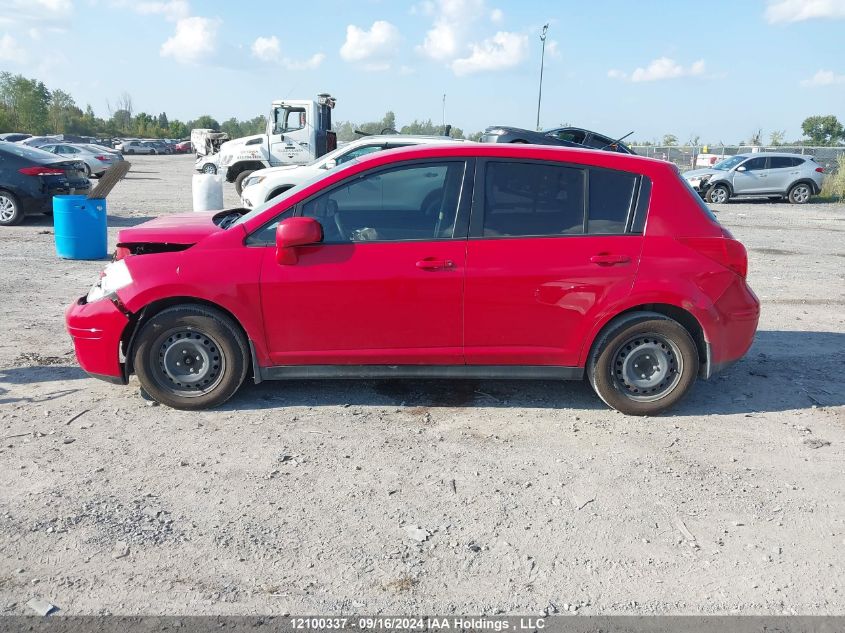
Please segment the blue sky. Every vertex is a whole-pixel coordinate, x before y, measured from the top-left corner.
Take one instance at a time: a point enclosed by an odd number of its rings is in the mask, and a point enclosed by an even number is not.
[[[639,1],[453,0],[259,1],[225,2],[213,0],[0,0],[0,69],[19,72],[71,93],[82,107],[89,103],[102,116],[124,91],[132,96],[135,109],[188,120],[206,112],[219,119],[265,114],[274,98],[310,98],[324,90],[338,97],[335,120],[373,121],[392,108],[400,126],[415,118],[441,120],[442,95],[446,94],[446,121],[471,132],[495,124],[535,127],[540,56],[539,28],[549,22],[541,127],[570,123],[620,136],[634,129],[636,139],[651,140],[673,132],[682,142],[697,134],[706,142],[737,143],[757,129],[786,131],[788,139],[800,138],[800,121],[812,114],[834,114],[845,120],[845,0]]]

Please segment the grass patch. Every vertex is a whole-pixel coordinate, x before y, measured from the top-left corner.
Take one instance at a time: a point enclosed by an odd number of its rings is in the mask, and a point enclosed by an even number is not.
[[[845,196],[845,155],[841,155],[837,157],[837,165],[836,170],[826,176],[823,182],[820,198],[832,201],[841,201]]]

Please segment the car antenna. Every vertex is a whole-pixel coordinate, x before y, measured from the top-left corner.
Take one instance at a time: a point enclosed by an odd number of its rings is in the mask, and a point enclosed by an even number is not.
[[[602,147],[601,150],[604,150],[608,148],[608,147],[612,147],[618,144],[618,143],[632,135],[635,131],[632,131],[627,134],[622,137],[621,137]]]

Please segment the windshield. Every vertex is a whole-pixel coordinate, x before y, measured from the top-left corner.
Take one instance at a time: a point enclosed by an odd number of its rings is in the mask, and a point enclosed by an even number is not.
[[[727,170],[731,169],[743,161],[747,159],[747,156],[736,155],[723,160],[713,165],[713,169],[723,170]]]
[[[335,175],[339,172],[343,172],[359,162],[358,160],[351,160],[336,169],[324,172],[320,172],[314,176],[295,186],[268,200],[264,203],[257,206],[249,212],[245,214],[226,228],[244,223],[261,214],[266,210],[297,194],[305,188],[310,186],[331,175]],[[324,159],[332,154],[327,154],[320,158]]]

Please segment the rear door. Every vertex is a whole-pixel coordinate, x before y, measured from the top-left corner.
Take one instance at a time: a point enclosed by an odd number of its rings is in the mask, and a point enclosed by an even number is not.
[[[769,168],[767,172],[768,190],[774,192],[785,192],[793,180],[795,180],[798,174],[798,168],[795,166],[797,162],[795,158],[786,156],[771,156],[769,159]]]
[[[543,365],[576,366],[585,334],[608,305],[629,295],[638,267],[643,242],[641,225],[633,221],[647,209],[649,182],[637,174],[552,162],[505,159],[480,162],[475,185],[465,284],[465,356],[469,365]]]

